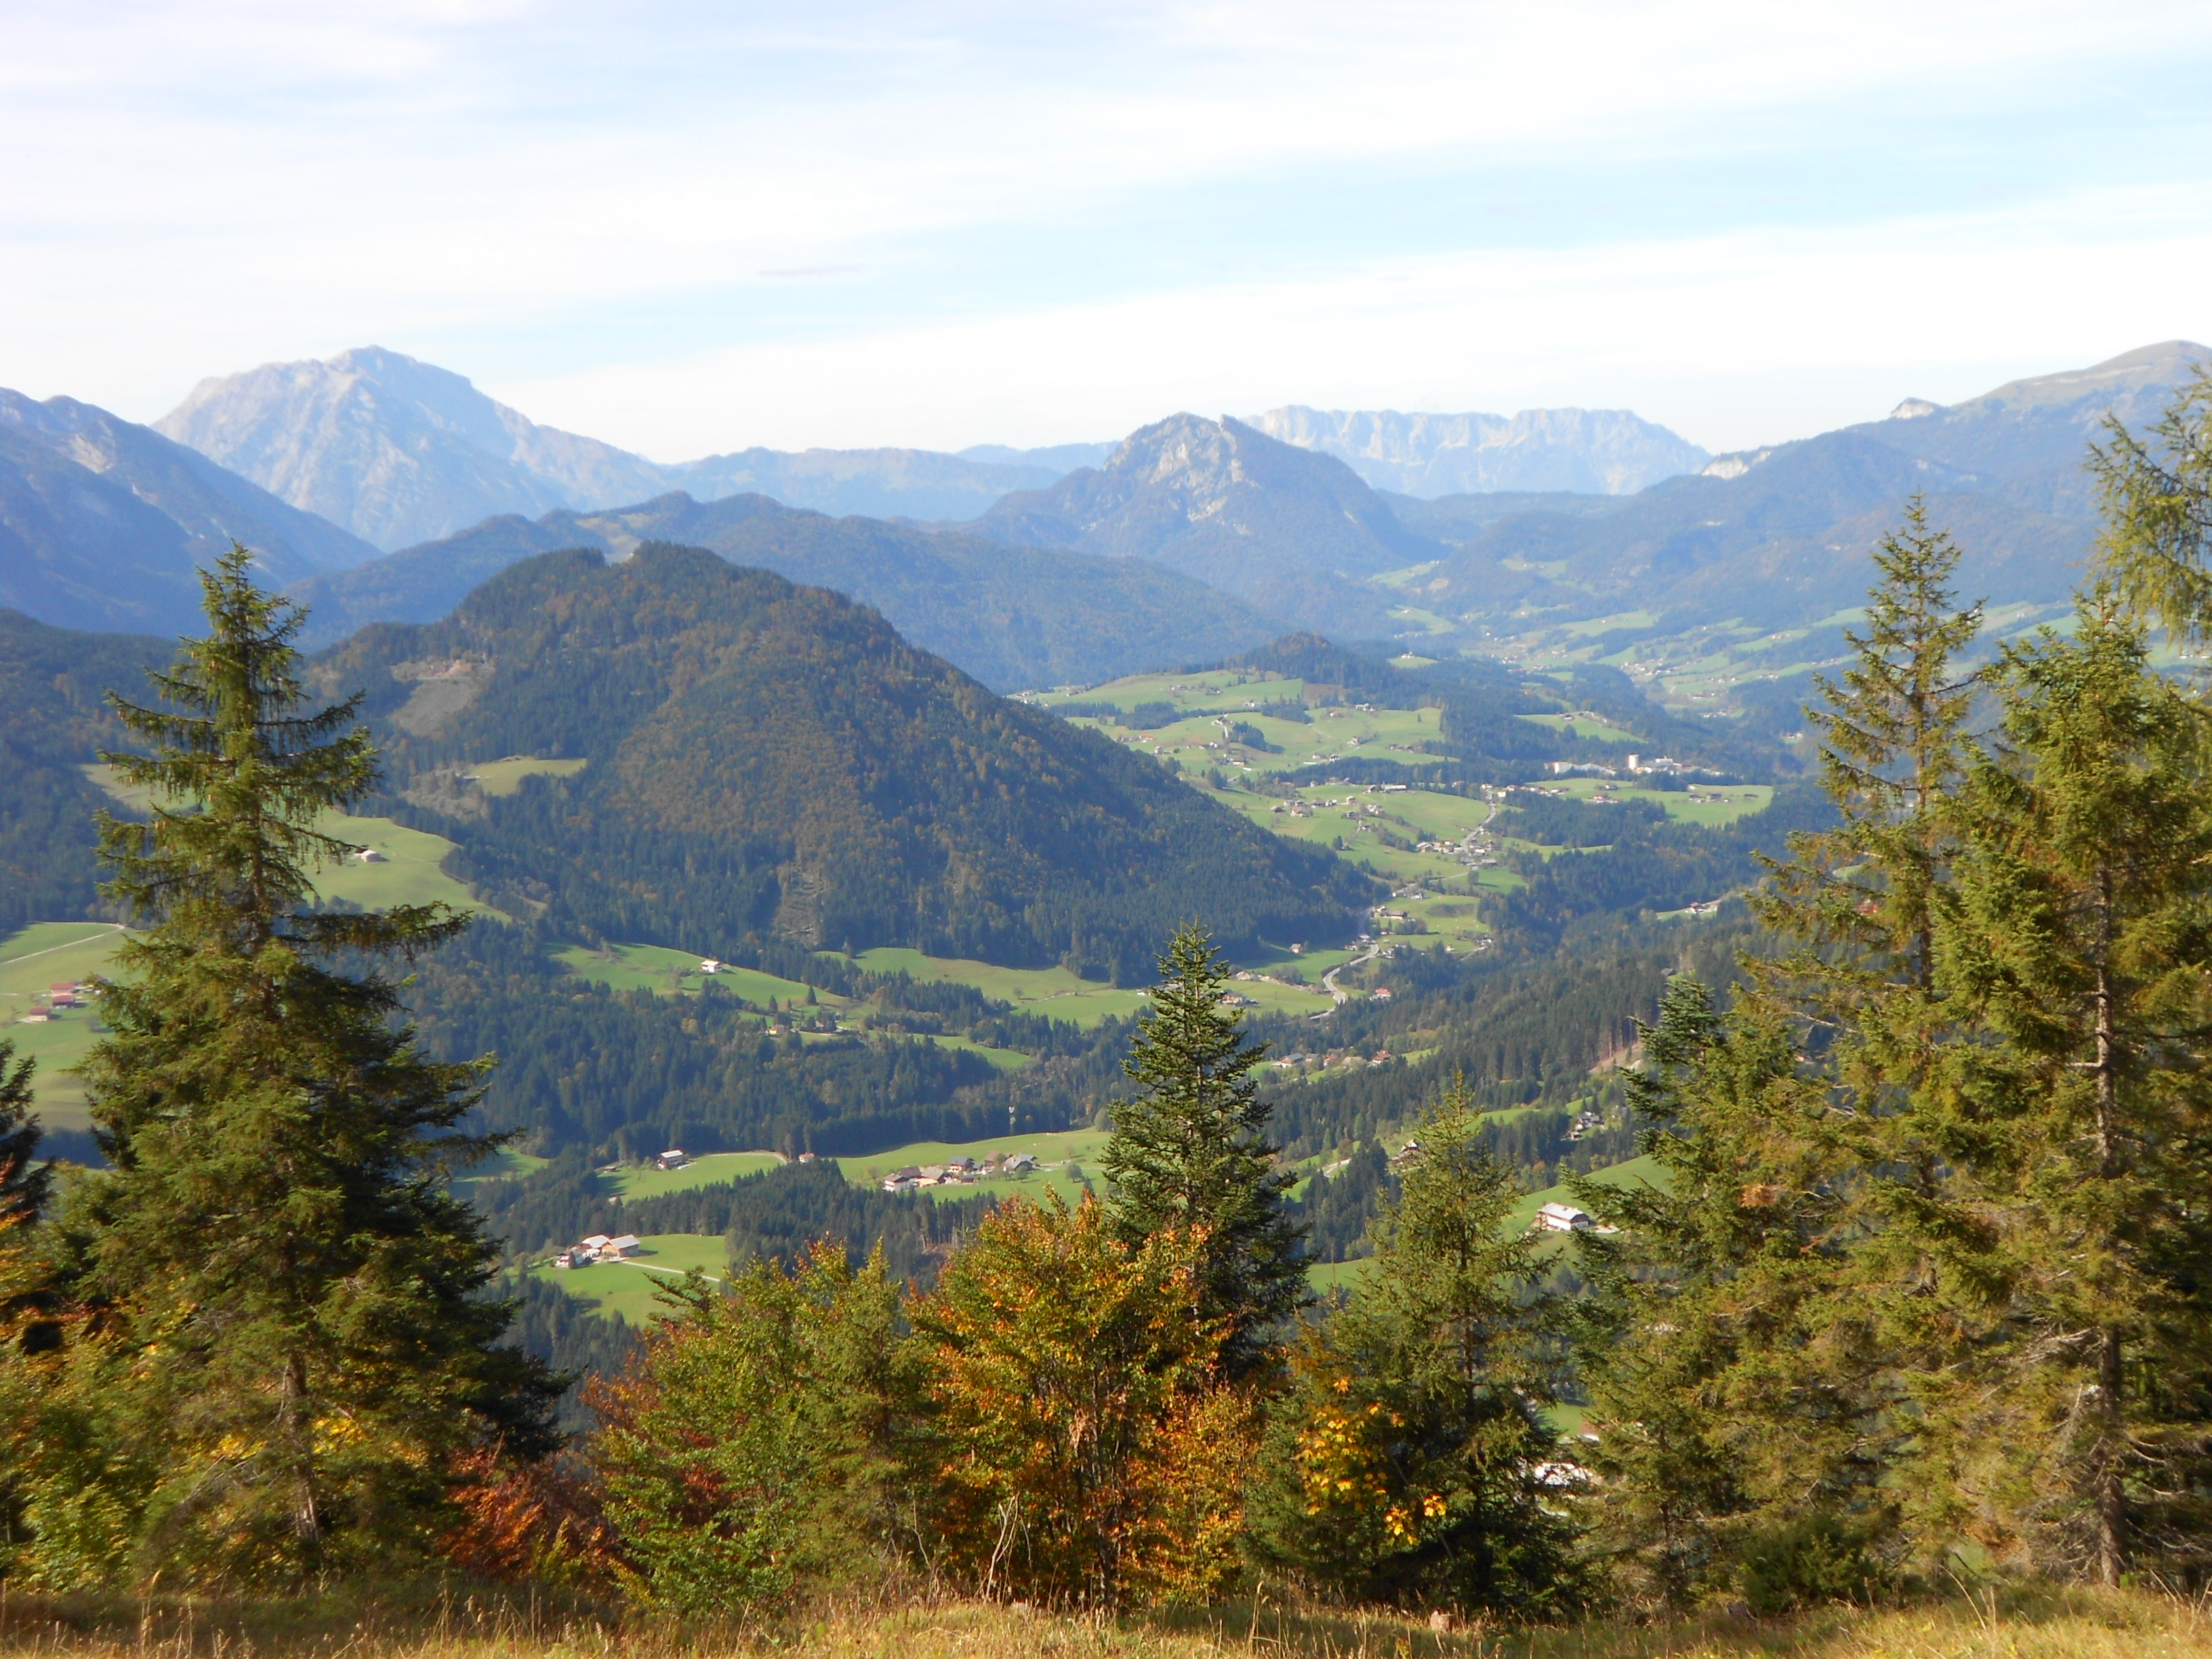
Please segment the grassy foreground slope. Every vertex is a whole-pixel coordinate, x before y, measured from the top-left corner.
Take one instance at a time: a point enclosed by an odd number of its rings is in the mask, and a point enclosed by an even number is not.
[[[138,1602],[52,1604],[20,1597],[9,1604],[0,1653],[114,1659],[179,1659],[234,1649],[278,1659],[341,1650],[358,1659],[714,1659],[714,1656],[797,1656],[821,1659],[1168,1659],[1296,1656],[1297,1659],[2197,1659],[2212,1642],[2212,1613],[2203,1602],[2143,1590],[1992,1592],[1887,1608],[1833,1607],[1778,1623],[1708,1615],[1650,1624],[1619,1618],[1533,1629],[1481,1626],[1440,1633],[1413,1615],[1287,1608],[1278,1597],[1124,1618],[1057,1616],[1024,1606],[960,1601],[889,1607],[873,1597],[727,1633],[640,1626],[573,1601],[553,1605],[540,1592],[430,1584],[387,1586],[370,1601],[332,1595],[274,1604]]]

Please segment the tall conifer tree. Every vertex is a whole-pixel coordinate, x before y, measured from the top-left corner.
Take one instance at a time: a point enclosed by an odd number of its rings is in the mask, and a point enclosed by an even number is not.
[[[1161,1232],[1205,1230],[1199,1276],[1202,1315],[1230,1322],[1222,1363],[1234,1375],[1265,1364],[1273,1331],[1307,1299],[1300,1229],[1286,1216],[1282,1200],[1291,1179],[1273,1165],[1277,1149],[1265,1139],[1272,1109],[1260,1099],[1255,1070],[1266,1049],[1243,1035],[1240,1015],[1220,1000],[1231,975],[1201,927],[1180,927],[1158,964],[1161,976],[1123,1067],[1139,1091],[1110,1109],[1113,1133],[1100,1160],[1114,1188],[1109,1210],[1117,1233],[1132,1247]]]
[[[417,955],[461,930],[468,918],[436,904],[343,914],[318,907],[313,872],[354,849],[317,824],[369,792],[377,764],[355,699],[310,710],[292,644],[305,613],[253,584],[247,552],[236,547],[203,577],[210,630],[155,680],[162,708],[112,699],[118,716],[151,751],[103,757],[153,803],[145,824],[102,817],[102,854],[114,873],[107,889],[148,924],[123,946],[100,1006],[110,1032],[83,1067],[95,1128],[113,1169],[86,1182],[72,1224],[86,1234],[82,1293],[107,1304],[107,1329],[146,1362],[120,1368],[145,1431],[140,1565],[169,1576],[280,1580],[403,1556],[438,1523],[447,1461],[466,1444],[497,1438],[524,1453],[548,1444],[549,1378],[532,1361],[496,1346],[510,1310],[483,1295],[497,1254],[448,1176],[497,1144],[459,1127],[480,1096],[483,1066],[431,1063],[403,1024],[398,986],[365,964]]]
[[[1293,1358],[1291,1395],[1277,1415],[1271,1452],[1256,1478],[1252,1517],[1260,1553],[1348,1598],[1530,1613],[1570,1604],[1580,1589],[1567,1521],[1544,1479],[1558,1441],[1542,1413],[1551,1401],[1554,1305],[1537,1291],[1544,1270],[1533,1240],[1508,1223],[1523,1197],[1514,1171],[1486,1152],[1465,1084],[1458,1080],[1419,1121],[1400,1195],[1374,1231],[1375,1256],[1360,1272],[1351,1301],[1307,1334]]]
[[[1613,1231],[1577,1236],[1593,1294],[1578,1308],[1578,1346],[1598,1443],[1589,1455],[1601,1479],[1590,1504],[1603,1545],[1656,1595],[1674,1604],[1729,1583],[1751,1547],[1794,1534],[1811,1538],[1863,1580],[1865,1547],[1887,1528],[1889,1504],[1881,1486],[1899,1431],[1885,1351],[1847,1273],[1855,1157],[1825,1080],[1805,1062],[1786,1012],[1756,994],[1717,1012],[1706,988],[1686,975],[1669,982],[1656,1023],[1644,1029],[1644,1065],[1626,1078],[1644,1152],[1664,1173],[1660,1182],[1617,1186],[1584,1177],[1571,1183],[1578,1202]]]
[[[1971,1501],[1984,1538],[2003,1530],[2032,1560],[2118,1583],[2135,1554],[2140,1528],[2160,1550],[2202,1535],[2212,1382],[2212,1223],[2203,1198],[2212,1188],[2212,816],[2204,801],[2212,730],[2203,707],[2150,670],[2143,629],[2102,582],[2082,598],[2073,640],[2046,630],[2002,661],[2002,746],[1978,764],[1958,805],[1956,879],[1937,904],[1938,983],[1976,1040],[1946,1046],[1935,1089],[1949,1156],[1950,1261],[1939,1290],[1971,1339],[1956,1357],[1960,1387],[1929,1415],[1929,1441],[1946,1455],[1934,1474]]]

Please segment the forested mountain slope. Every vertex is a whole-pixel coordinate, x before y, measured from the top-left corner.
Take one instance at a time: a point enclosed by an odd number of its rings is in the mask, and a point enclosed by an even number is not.
[[[612,512],[499,517],[441,541],[407,550],[357,569],[301,583],[295,591],[313,608],[313,638],[328,642],[373,621],[431,622],[447,615],[471,589],[519,559],[561,549],[587,546],[618,556],[649,539],[705,547],[738,564],[775,570],[797,581],[831,588],[878,608],[906,637],[999,690],[1097,681],[1135,670],[1207,657],[1261,641],[1280,629],[1269,617],[1198,582],[1150,564],[1012,550],[971,536],[792,509],[757,493],[701,503],[679,492]]]
[[[585,550],[546,555],[502,572],[441,624],[373,627],[321,661],[331,690],[369,686],[395,785],[444,810],[441,826],[461,843],[458,871],[507,904],[578,936],[648,940],[717,953],[750,934],[835,948],[896,945],[1012,964],[1065,963],[1091,975],[1139,981],[1176,921],[1204,915],[1230,947],[1346,936],[1372,884],[1326,854],[1274,839],[1113,744],[995,696],[943,661],[908,644],[873,611],[696,550],[647,543],[619,565]],[[428,773],[507,755],[574,757],[589,763],[572,779],[535,778],[509,798],[473,799],[437,793]]]
[[[290,506],[183,446],[95,407],[61,397],[41,402],[0,388],[0,604],[60,627],[162,633],[180,630],[198,618],[200,592],[197,572],[238,540],[254,549],[265,579],[277,585],[375,557],[377,550],[326,521]]]
[[[1959,575],[1963,591],[2000,605],[2063,602],[2078,580],[2094,535],[2094,481],[2086,464],[2107,411],[2140,429],[2212,349],[2170,341],[2081,370],[2021,380],[1948,409],[1909,398],[1887,419],[1717,459],[1698,475],[1669,479],[1607,509],[1575,501],[1534,501],[1528,511],[1494,518],[1474,501],[1455,514],[1436,509],[1410,514],[1430,534],[1464,526],[1463,548],[1419,579],[1419,604],[1461,620],[1539,616],[1553,622],[1643,611],[1668,629],[1735,619],[1761,629],[1801,625],[1857,604],[1873,574],[1869,551],[1915,494],[1925,494],[1931,521],[1951,528],[1966,554]]]

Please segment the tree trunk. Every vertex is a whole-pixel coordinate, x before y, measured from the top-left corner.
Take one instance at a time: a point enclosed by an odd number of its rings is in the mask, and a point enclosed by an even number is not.
[[[2122,1418],[2122,1341],[2118,1329],[2108,1328],[2101,1334],[2099,1359],[2100,1404],[2104,1428],[2095,1474],[2097,1562],[2098,1582],[2110,1589],[2119,1586],[2125,1563],[2126,1520],[2124,1504],[2124,1425]]]

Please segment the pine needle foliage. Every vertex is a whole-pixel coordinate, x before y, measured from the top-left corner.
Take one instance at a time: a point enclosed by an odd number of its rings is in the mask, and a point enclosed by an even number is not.
[[[2092,447],[2090,464],[2100,482],[2105,529],[2098,547],[2097,565],[2131,610],[2156,622],[2180,643],[2201,643],[2212,639],[2212,369],[2201,365],[2145,438],[2136,435],[2116,418],[2107,417],[2106,444]]]
[[[1178,928],[1158,963],[1159,979],[1123,1066],[1137,1092],[1111,1107],[1112,1134],[1100,1158],[1113,1188],[1109,1213],[1116,1233],[1132,1249],[1164,1232],[1199,1237],[1201,1314],[1228,1323],[1221,1362],[1231,1375],[1247,1375],[1273,1362],[1274,1334],[1308,1297],[1301,1231],[1285,1212],[1284,1197],[1292,1179],[1273,1164],[1277,1148],[1266,1139],[1272,1110],[1260,1097],[1255,1070],[1266,1048],[1243,1036],[1241,1014],[1221,1002],[1232,973],[1198,925]]]
[[[1571,1529],[1545,1478],[1558,1459],[1557,1437],[1542,1413],[1553,1399],[1553,1305],[1537,1292],[1544,1268],[1532,1239],[1507,1224],[1522,1196],[1514,1172],[1486,1152],[1467,1089],[1456,1083],[1414,1128],[1419,1151],[1375,1232],[1375,1251],[1346,1305],[1306,1332],[1292,1358],[1290,1395],[1279,1407],[1252,1502],[1256,1553],[1338,1598],[1534,1615],[1571,1604],[1580,1587],[1572,1565]]]
[[[66,1220],[81,1261],[76,1292],[97,1307],[117,1411],[118,1498],[130,1516],[129,1571],[182,1582],[289,1582],[405,1557],[446,1519],[443,1474],[453,1455],[489,1440],[526,1455],[548,1445],[550,1380],[521,1354],[496,1346],[510,1309],[483,1295],[497,1254],[448,1178],[499,1143],[462,1129],[489,1064],[434,1065],[416,1050],[395,982],[368,964],[416,956],[460,931],[467,918],[438,905],[340,915],[317,907],[313,872],[354,849],[316,827],[319,814],[355,803],[374,785],[377,762],[352,700],[310,710],[292,643],[305,613],[253,584],[247,552],[236,547],[202,577],[210,630],[154,679],[160,707],[112,699],[117,714],[149,751],[102,757],[155,803],[149,822],[100,821],[109,893],[141,918],[100,1000],[107,1035],[82,1067],[96,1133],[113,1167],[81,1181]]]
[[[0,1037],[0,1234],[34,1220],[45,1206],[50,1191],[51,1169],[35,1160],[42,1130],[33,1110],[35,1060],[28,1056],[17,1059],[13,1042]]]
[[[2212,1187],[2212,818],[2205,802],[2212,726],[2202,705],[2150,669],[2145,631],[2114,585],[2100,582],[2082,596],[2073,639],[2046,629],[2002,659],[2000,743],[1975,769],[1957,804],[1956,876],[1937,908],[1938,984],[1975,1040],[1947,1045],[1923,1115],[1947,1159],[1948,1215],[1938,1290],[1968,1340],[1951,1356],[1957,1387],[1925,1401],[1934,1465],[1926,1473],[1976,1533],[2032,1565],[2118,1583],[2142,1552],[2202,1567],[2212,1410],[2212,1224],[2202,1199]]]
[[[1656,1023],[1644,1029],[1644,1066],[1626,1078],[1644,1152],[1662,1172],[1652,1183],[1573,1182],[1576,1200],[1608,1230],[1577,1235],[1578,1256],[1593,1292],[1579,1310],[1577,1347],[1597,1443],[1588,1453],[1600,1480],[1587,1506],[1601,1547],[1638,1589],[1675,1606],[1735,1583],[1742,1558],[1760,1543],[1814,1522],[1861,1539],[1885,1529],[1889,1504],[1881,1485],[1896,1444],[1894,1379],[1850,1271],[1854,1157],[1824,1080],[1804,1061],[1784,1012],[1754,996],[1719,1012],[1705,985],[1684,975],[1668,983]]]

